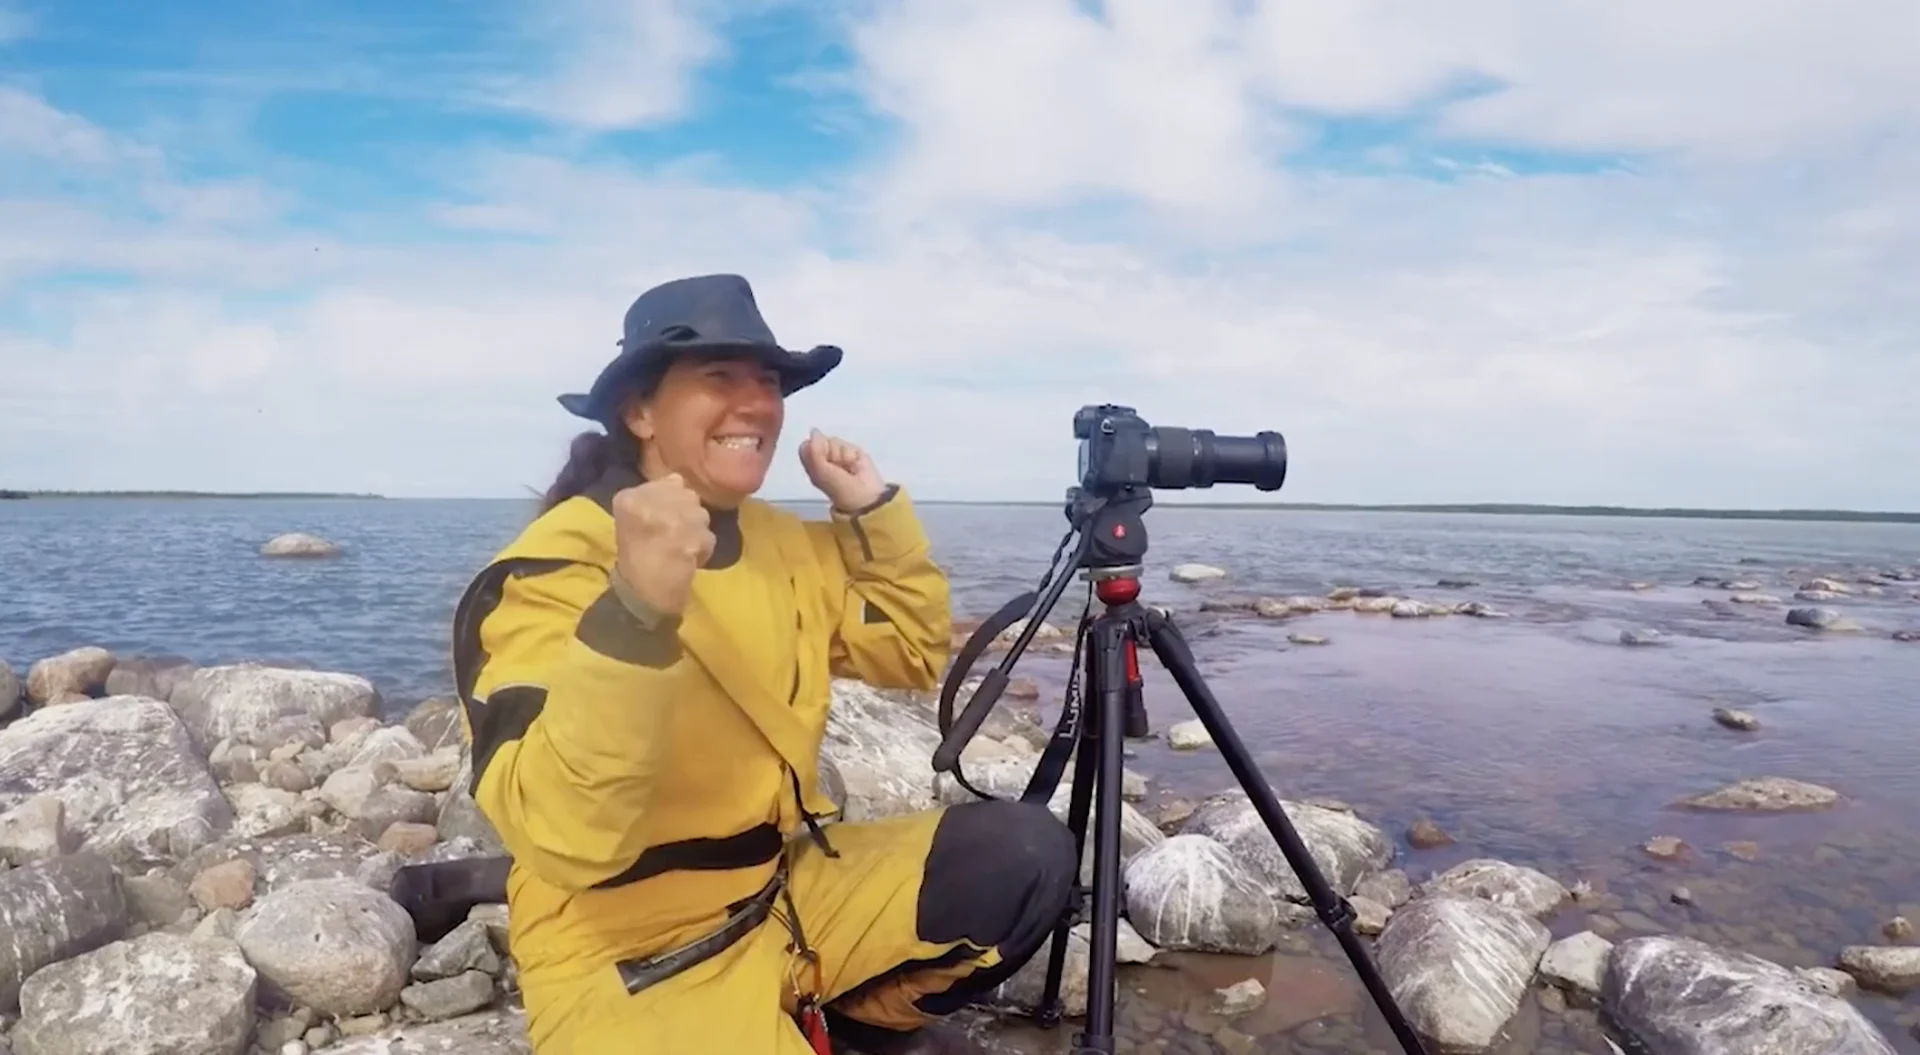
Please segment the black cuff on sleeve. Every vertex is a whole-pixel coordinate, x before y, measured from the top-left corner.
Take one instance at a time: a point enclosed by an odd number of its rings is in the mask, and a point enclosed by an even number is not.
[[[583,613],[574,634],[582,644],[600,654],[617,661],[658,669],[668,668],[680,658],[681,648],[677,634],[679,622],[677,618],[664,619],[651,626],[629,607],[611,584]]]

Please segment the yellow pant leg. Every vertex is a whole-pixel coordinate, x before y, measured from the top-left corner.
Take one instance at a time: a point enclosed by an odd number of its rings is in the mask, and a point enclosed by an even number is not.
[[[986,801],[871,822],[834,825],[825,830],[837,858],[808,843],[793,863],[792,892],[803,936],[820,953],[825,1001],[839,1014],[883,1029],[907,1031],[958,1009],[1010,976],[1040,949],[1066,909],[1078,866],[1071,833],[1044,805]]]
[[[783,1006],[789,961],[787,932],[783,924],[771,917],[755,931],[718,956],[630,996],[612,965],[571,982],[524,990],[533,1055],[813,1055],[810,1047]]]

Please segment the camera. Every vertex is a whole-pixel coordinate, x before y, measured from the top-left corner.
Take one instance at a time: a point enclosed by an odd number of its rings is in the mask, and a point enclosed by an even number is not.
[[[1262,492],[1281,489],[1288,469],[1285,439],[1275,431],[1263,431],[1252,436],[1220,436],[1210,430],[1148,425],[1131,407],[1107,404],[1084,406],[1074,415],[1073,428],[1079,447],[1080,488],[1094,495],[1111,495],[1134,488],[1176,489],[1209,488],[1219,484],[1247,484]]]

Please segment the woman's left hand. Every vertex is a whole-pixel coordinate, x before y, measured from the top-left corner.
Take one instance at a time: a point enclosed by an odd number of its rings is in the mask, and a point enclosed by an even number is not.
[[[879,500],[885,491],[886,485],[872,459],[858,446],[848,441],[825,435],[815,428],[799,447],[800,460],[811,482],[841,512],[852,513],[868,507]]]

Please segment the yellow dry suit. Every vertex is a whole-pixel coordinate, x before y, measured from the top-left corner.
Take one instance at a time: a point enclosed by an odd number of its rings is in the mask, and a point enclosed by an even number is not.
[[[509,850],[510,939],[536,1054],[798,1055],[813,1050],[796,1018],[816,1001],[853,1023],[907,1031],[956,1009],[1006,978],[1038,950],[1066,908],[1077,863],[1071,833],[1041,805],[988,801],[868,822],[818,825],[833,806],[818,789],[818,758],[834,676],[923,691],[936,685],[951,641],[948,586],[907,495],[894,487],[871,509],[812,522],[760,501],[713,514],[718,544],[680,618],[654,619],[615,585],[611,494],[640,479],[624,469],[541,515],[473,580],[455,615],[455,668],[473,760],[473,795]]]

